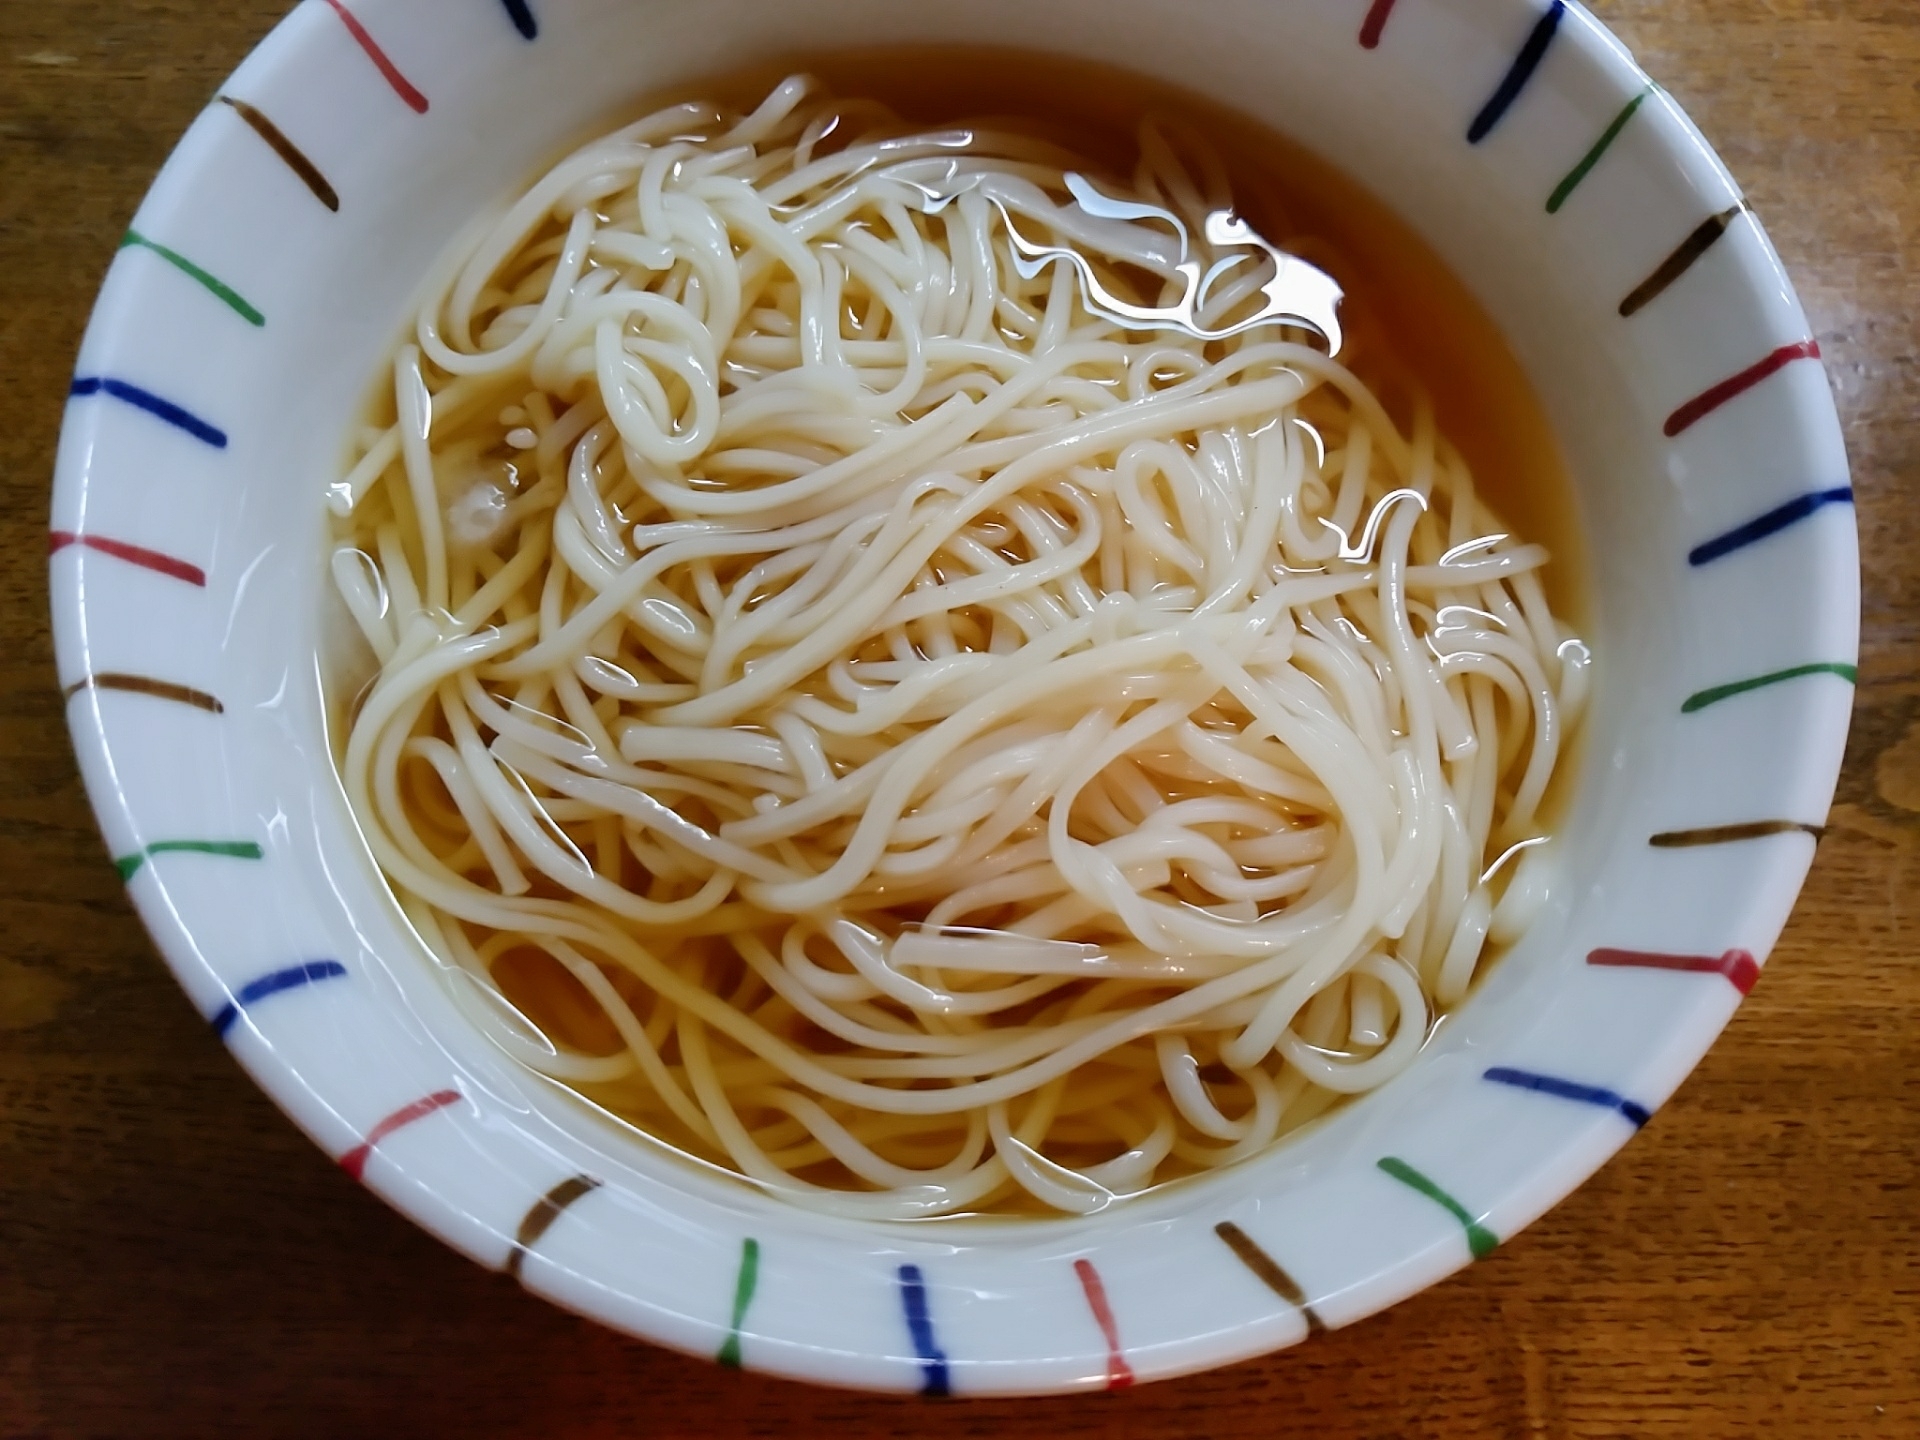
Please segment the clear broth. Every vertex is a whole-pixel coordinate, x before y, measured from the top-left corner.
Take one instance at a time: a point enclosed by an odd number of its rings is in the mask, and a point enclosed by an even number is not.
[[[817,75],[840,95],[873,98],[929,129],[974,118],[1008,117],[1115,171],[1131,171],[1138,123],[1150,113],[1183,122],[1217,149],[1232,179],[1236,206],[1259,234],[1330,272],[1347,293],[1340,316],[1349,341],[1341,357],[1375,388],[1404,429],[1414,406],[1408,377],[1431,398],[1440,430],[1467,460],[1482,498],[1520,535],[1548,547],[1554,560],[1541,577],[1554,612],[1582,632],[1589,623],[1586,565],[1571,481],[1539,399],[1492,319],[1427,244],[1380,200],[1327,162],[1235,110],[1133,72],[1061,56],[989,47],[890,47],[787,56],[653,93],[579,137],[583,141],[678,100],[706,99],[749,111],[781,78],[800,71]],[[551,961],[508,955],[493,976],[507,998],[558,1043],[601,1054],[621,1043],[606,1016]],[[329,637],[326,671],[333,733],[343,745],[348,711],[368,671],[341,658],[363,648],[343,612]],[[671,1130],[644,1128],[597,1097],[592,1083],[569,1087],[647,1140],[703,1166],[735,1173],[680,1147]],[[1541,818],[1556,827],[1566,802],[1574,756],[1564,753]],[[990,1215],[1053,1214],[1017,1190],[986,1208]],[[371,397],[365,418],[377,427],[392,423],[393,401],[383,380]],[[1281,1144],[1346,1107],[1336,1099],[1319,1116],[1280,1137]],[[1175,1175],[1154,1189],[1196,1177]]]

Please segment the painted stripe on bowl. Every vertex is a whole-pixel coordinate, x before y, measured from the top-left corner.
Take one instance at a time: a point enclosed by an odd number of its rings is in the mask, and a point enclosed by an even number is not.
[[[130,881],[150,858],[169,853],[187,853],[253,861],[264,859],[264,850],[257,842],[249,841],[190,839],[173,839],[153,842],[134,853],[117,857],[114,862],[122,881]]]
[[[1657,833],[1649,838],[1649,844],[1658,848],[1687,848],[1722,845],[1782,834],[1805,833],[1817,841],[1824,836],[1825,826],[1799,821],[1775,819],[1746,822]]]
[[[340,208],[340,200],[336,191],[317,166],[269,119],[255,107],[247,102],[223,94],[216,97],[219,103],[227,105],[259,136],[329,210],[337,212]]]
[[[1493,1067],[1484,1072],[1483,1077],[1487,1081],[1615,1111],[1640,1129],[1651,1119],[1649,1110],[1609,1089],[1533,1072],[1507,1067]]]
[[[538,25],[528,0],[502,0],[503,5],[513,24],[522,37],[530,41],[538,37]]]
[[[1610,148],[1648,97],[1658,88],[1650,83],[1631,99],[1586,154],[1559,184],[1547,201],[1546,208],[1548,214],[1557,214]]]
[[[1102,1279],[1089,1259],[1079,1258],[1074,1261],[1074,1269],[1080,1281],[1096,1323],[1107,1345],[1107,1389],[1112,1392],[1132,1387],[1136,1377],[1123,1352],[1116,1319],[1107,1297]]]
[[[716,1357],[719,1363],[730,1368],[738,1368],[742,1362],[742,1328],[757,1287],[760,1252],[759,1242],[752,1236],[743,1240],[741,1260],[737,1274],[728,1335]]]
[[[325,0],[326,4],[338,15],[346,29],[401,100],[417,113],[425,114],[429,108],[429,101],[403,74],[354,14],[339,0]]]
[[[1499,1245],[1499,1239],[1493,1232],[1478,1222],[1460,1202],[1427,1176],[1401,1159],[1389,1156],[1376,1161],[1379,1169],[1447,1210],[1463,1227],[1471,1255],[1477,1260],[1492,1252]]]
[[[196,282],[251,324],[259,328],[265,324],[265,316],[229,286],[178,252],[147,237],[130,228],[122,238],[120,249],[141,249],[156,255]]]
[[[1387,23],[1394,8],[1395,0],[1373,0],[1362,26],[1359,36],[1359,44],[1366,49],[1376,49],[1380,43]]]
[[[368,1131],[362,1142],[342,1155],[337,1163],[357,1180],[363,1179],[366,1166],[379,1143],[395,1132],[461,1101],[463,1097],[458,1089],[446,1089],[430,1093],[397,1109],[381,1119]]]
[[[188,686],[141,675],[118,672],[104,672],[85,677],[64,688],[63,696],[69,700],[84,691],[118,691],[143,695],[200,709],[216,715],[224,713],[224,704],[212,694]]]
[[[1820,349],[1816,340],[1810,338],[1778,347],[1763,359],[1713,386],[1677,408],[1664,424],[1663,431],[1667,438],[1675,438],[1730,402],[1779,372],[1795,361],[1820,359]]]
[[[923,1275],[917,1264],[900,1264],[897,1273],[906,1325],[916,1354],[920,1359],[923,1377],[920,1393],[927,1396],[945,1396],[951,1393],[947,1357],[937,1344]]]
[[[1672,954],[1608,948],[1591,951],[1586,960],[1590,966],[1651,969],[1691,973],[1716,974],[1726,979],[1744,996],[1751,992],[1760,975],[1760,967],[1754,956],[1745,950],[1731,949],[1718,956]]]
[[[225,448],[229,442],[226,433],[183,408],[143,388],[113,377],[87,376],[75,378],[70,385],[69,398],[109,397],[148,413],[214,448]]]
[[[243,984],[230,1001],[215,1014],[210,1022],[216,1034],[224,1037],[244,1012],[267,997],[329,979],[345,977],[348,973],[345,966],[336,960],[327,959],[308,962],[268,973]]]
[[[1703,222],[1638,286],[1620,303],[1619,312],[1623,318],[1630,318],[1661,295],[1693,267],[1718,241],[1737,217],[1749,208],[1743,200]]]
[[[1725,700],[1757,690],[1806,677],[1821,675],[1833,675],[1851,684],[1857,683],[1857,666],[1844,662],[1813,662],[1779,670],[1762,675],[1707,688],[1690,695],[1681,706],[1682,714],[1690,714]]]
[[[1552,0],[1547,9],[1538,19],[1504,77],[1471,124],[1467,133],[1468,143],[1477,145],[1493,131],[1525,89],[1551,45],[1565,13],[1565,0]]]
[[[1713,539],[1699,545],[1689,552],[1689,563],[1696,567],[1703,566],[1756,543],[1809,518],[1828,505],[1854,503],[1854,495],[1850,485],[1807,492]]]
[[[70,547],[81,547],[198,587],[206,586],[206,572],[200,567],[160,552],[109,538],[66,531],[52,531],[49,538],[49,555],[55,554]]]
[[[517,1280],[522,1279],[523,1265],[532,1248],[570,1206],[603,1184],[600,1179],[584,1174],[577,1174],[558,1183],[543,1195],[524,1215],[517,1228],[514,1243],[504,1265],[505,1272]]]
[[[1278,1262],[1234,1222],[1219,1222],[1214,1228],[1216,1234],[1242,1263],[1264,1284],[1278,1296],[1301,1312],[1310,1335],[1322,1333],[1327,1328],[1312,1306],[1304,1290]]]

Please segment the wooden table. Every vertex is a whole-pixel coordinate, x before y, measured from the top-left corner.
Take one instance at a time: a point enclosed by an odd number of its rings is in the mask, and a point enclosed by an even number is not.
[[[1920,507],[1900,498],[1920,472],[1920,7],[1911,0],[1591,0],[1712,137],[1762,213],[1812,315],[1846,425],[1858,493],[1866,593],[1859,707],[1831,831],[1765,980],[1700,1069],[1644,1135],[1576,1195],[1481,1265],[1380,1317],[1269,1359],[1112,1398],[924,1405],[737,1376],[627,1340],[533,1300],[396,1218],[309,1145],[242,1076],[155,958],[97,838],[69,751],[50,655],[44,583],[48,481],[70,363],[97,284],[150,176],[214,86],[279,16],[285,0],[3,0],[0,18],[0,597],[0,904],[0,1433],[7,1435],[879,1435],[1516,1436],[1917,1436],[1920,1423]]]

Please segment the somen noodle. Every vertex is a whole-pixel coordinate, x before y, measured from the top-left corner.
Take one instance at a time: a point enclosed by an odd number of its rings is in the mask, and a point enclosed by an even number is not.
[[[1489,952],[1529,924],[1552,874],[1539,810],[1586,688],[1587,653],[1546,603],[1543,548],[1510,537],[1417,394],[1395,412],[1347,366],[1334,280],[1253,230],[1206,147],[1169,124],[1143,124],[1132,173],[1104,171],[1013,121],[929,131],[795,77],[748,114],[677,104],[581,148],[452,249],[391,368],[390,399],[334,490],[336,585],[378,665],[351,711],[340,772],[375,859],[476,1021],[511,1055],[668,1142],[805,1203],[862,1216],[915,1217],[1019,1203],[1084,1214],[1170,1177],[1227,1165],[1407,1067]]]

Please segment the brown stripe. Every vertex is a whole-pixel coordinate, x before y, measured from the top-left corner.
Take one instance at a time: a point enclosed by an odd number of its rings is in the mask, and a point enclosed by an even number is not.
[[[1253,1274],[1285,1301],[1300,1310],[1307,1324],[1309,1334],[1324,1333],[1326,1327],[1308,1302],[1305,1293],[1294,1279],[1238,1226],[1231,1222],[1221,1222],[1215,1226],[1216,1233]]]
[[[524,1261],[531,1249],[568,1207],[603,1183],[598,1179],[584,1175],[575,1175],[555,1186],[531,1207],[521,1221],[516,1233],[515,1245],[505,1264],[505,1272],[520,1280]]]
[[[221,95],[217,98],[233,109],[276,153],[328,209],[337,212],[340,207],[338,195],[322,173],[278,127],[254,106],[229,96]]]
[[[1785,833],[1806,833],[1818,840],[1823,837],[1825,827],[1808,823],[1785,820],[1766,820],[1659,833],[1650,837],[1649,844],[1662,848],[1681,848],[1731,843]]]
[[[1721,237],[1732,222],[1747,207],[1743,201],[1704,222],[1643,282],[1618,306],[1621,317],[1630,317],[1657,298],[1691,268]]]
[[[217,715],[224,713],[224,706],[218,698],[206,692],[175,683],[127,673],[105,672],[84,678],[67,687],[64,693],[67,699],[84,690],[112,690],[141,694],[198,708]]]

